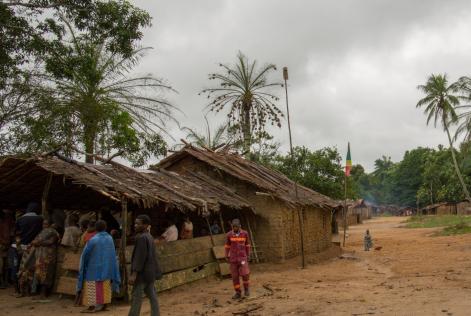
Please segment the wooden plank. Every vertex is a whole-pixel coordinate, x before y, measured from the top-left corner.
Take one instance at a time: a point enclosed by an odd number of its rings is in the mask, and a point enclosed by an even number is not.
[[[218,264],[218,271],[221,276],[226,276],[231,274],[230,269],[230,264],[226,262],[222,262]]]
[[[162,258],[166,256],[179,255],[186,253],[190,253],[195,251],[202,250],[211,249],[213,246],[211,240],[209,236],[199,237],[191,239],[181,240],[170,242],[160,242],[156,244],[156,249],[158,257]],[[215,241],[216,246],[220,245],[224,245],[225,236],[223,233],[218,235],[213,235],[214,243]],[[126,257],[129,264],[132,254],[133,246],[127,246],[126,249]]]
[[[209,247],[208,249],[201,250],[185,253],[172,255],[170,256],[158,257],[158,259],[162,272],[165,273],[171,272],[202,265],[215,261],[212,251]]]
[[[79,271],[80,259],[81,255],[78,253],[67,252],[64,255],[63,261],[61,266],[63,270]]]
[[[58,279],[57,284],[56,293],[63,294],[72,295],[76,295],[77,278],[73,277],[65,277],[63,276]]]
[[[217,247],[213,247],[212,250],[215,258],[218,259],[225,259],[225,250],[224,246],[215,246]]]
[[[165,274],[161,280],[156,281],[156,287],[158,292],[166,290],[185,284],[205,278],[216,274],[218,267],[218,263],[212,262],[205,265],[195,267],[171,273]]]

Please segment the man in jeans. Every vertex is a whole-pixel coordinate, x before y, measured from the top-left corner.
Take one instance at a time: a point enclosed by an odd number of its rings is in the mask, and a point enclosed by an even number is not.
[[[151,316],[160,316],[158,301],[154,285],[155,280],[161,278],[161,274],[156,257],[155,247],[153,238],[149,232],[150,218],[146,215],[138,215],[135,221],[135,228],[136,234],[135,245],[132,256],[131,269],[131,275],[128,283],[133,286],[131,308],[128,315],[131,316],[138,316],[140,313],[142,302],[142,293],[144,292],[149,299],[151,307]]]

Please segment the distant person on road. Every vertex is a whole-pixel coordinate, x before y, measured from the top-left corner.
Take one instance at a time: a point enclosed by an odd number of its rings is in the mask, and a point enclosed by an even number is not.
[[[231,224],[232,226],[232,230],[226,234],[225,249],[225,255],[226,259],[230,264],[230,269],[235,293],[232,299],[241,299],[241,294],[240,277],[242,277],[244,289],[244,296],[248,297],[250,295],[249,288],[249,274],[250,274],[248,262],[250,251],[250,242],[248,233],[244,230],[241,229],[241,224],[239,219],[234,219]]]
[[[136,218],[134,227],[137,234],[131,260],[131,275],[129,279],[129,284],[133,286],[132,294],[131,307],[129,312],[129,316],[136,316],[140,315],[143,294],[144,292],[150,301],[151,311],[151,316],[159,316],[160,314],[156,291],[154,284],[156,279],[160,279],[162,275],[157,260],[153,236],[149,232],[150,218],[146,215],[140,215]]]
[[[373,247],[372,238],[369,231],[370,230],[366,230],[366,232],[364,238],[364,250],[367,251],[368,251]]]
[[[83,297],[83,305],[89,307],[82,312],[89,313],[93,313],[105,310],[107,305],[111,303],[112,295],[112,291],[119,292],[119,287],[121,280],[113,239],[106,231],[106,221],[100,220],[95,223],[97,234],[89,240],[85,247],[81,256],[80,263],[79,276],[77,284],[77,297]]]

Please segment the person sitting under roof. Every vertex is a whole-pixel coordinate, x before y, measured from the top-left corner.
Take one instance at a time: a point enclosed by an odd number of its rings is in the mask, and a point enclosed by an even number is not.
[[[68,226],[65,228],[63,237],[61,243],[61,245],[69,247],[77,247],[79,243],[82,233],[81,229],[78,226],[78,221],[79,219],[77,215],[73,214],[69,216],[68,221]]]
[[[183,222],[180,234],[180,239],[192,239],[193,237],[193,224],[190,220],[188,216],[186,216],[184,222]]]
[[[169,225],[165,231],[159,238],[159,240],[164,240],[167,242],[174,241],[178,240],[178,229],[176,226],[174,221],[172,220],[168,220],[168,223]]]

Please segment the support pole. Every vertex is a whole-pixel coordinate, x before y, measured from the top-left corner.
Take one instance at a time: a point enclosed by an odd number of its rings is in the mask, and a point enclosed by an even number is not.
[[[283,74],[285,89],[286,101],[287,117],[289,134],[290,150],[292,162],[292,167],[294,172],[294,155],[293,150],[292,137],[290,119],[288,96],[287,82],[288,78],[288,68],[284,66],[283,70]],[[298,220],[299,218],[300,235],[301,257],[302,261],[301,265],[304,270],[305,266],[305,262],[304,241],[304,232],[303,213],[303,209],[297,209]],[[298,187],[296,179],[294,183],[296,202],[299,202],[298,193]]]
[[[53,177],[53,173],[49,173],[43,191],[41,204],[42,208],[42,214],[44,218],[44,219],[48,219],[48,213],[47,206],[47,202]]]
[[[127,244],[128,222],[128,215],[127,200],[124,196],[121,201],[122,211],[122,234],[121,239],[120,260],[122,265],[123,273],[123,278],[122,282],[124,290],[124,297],[127,302],[129,298],[128,293],[128,277],[126,263],[126,248]]]
[[[347,203],[347,177],[345,173],[344,182],[344,194],[345,192],[344,199],[344,228],[343,243],[343,247],[345,247],[346,241],[347,222],[347,216],[348,212]]]
[[[222,211],[219,211],[219,218],[221,226],[221,228],[224,234],[226,233],[225,228],[223,217],[222,215]]]

